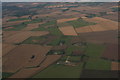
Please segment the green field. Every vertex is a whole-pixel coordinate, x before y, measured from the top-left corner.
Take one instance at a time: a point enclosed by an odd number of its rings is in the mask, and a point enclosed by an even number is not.
[[[87,69],[100,70],[110,70],[111,62],[112,61],[101,59],[101,56],[105,48],[105,47],[106,46],[102,45],[98,44],[100,45],[94,44],[89,43],[87,48],[86,49],[86,55],[89,56],[89,60],[88,60],[85,68]]]
[[[86,55],[92,58],[100,58],[105,48],[105,46],[101,44],[98,44],[88,43],[88,46],[86,48]]]
[[[75,67],[71,66],[58,65],[56,64],[52,65],[44,70],[33,76],[33,78],[80,78],[80,75],[82,71],[82,68],[83,64],[82,63],[77,66],[73,66]],[[74,74],[73,75],[73,73],[74,73]]]
[[[50,34],[59,36],[63,35],[59,29],[57,28],[56,21],[54,20],[49,22],[48,22],[40,25],[40,27],[32,30],[33,31],[49,31],[50,33]],[[52,25],[56,27],[51,27],[45,28],[45,26],[49,26]]]
[[[93,58],[90,58],[86,65],[85,69],[99,70],[111,70],[111,61],[98,58],[97,59]]]
[[[33,36],[29,38],[22,42],[24,44],[39,44],[39,41],[48,40],[50,39],[48,39],[44,36]],[[50,42],[50,43],[47,44],[53,46],[59,45],[60,42],[63,41],[66,43],[64,44],[70,44],[70,40],[71,38],[70,37],[66,37],[66,39],[64,36],[60,36],[58,37]],[[34,40],[34,41],[33,42],[33,40]],[[37,42],[34,42],[35,41]]]
[[[95,25],[96,23],[91,22],[87,22],[82,19],[77,19],[79,20],[68,21],[67,23],[71,24],[74,28],[82,27],[91,25]]]
[[[7,21],[17,21],[26,20],[30,20],[27,18],[19,18],[15,19],[11,19]]]
[[[29,21],[21,23],[21,24],[9,26],[14,28],[6,29],[3,28],[4,31],[18,31],[26,27],[28,23],[29,24],[41,22],[41,19],[36,19]],[[20,18],[20,20],[21,20],[21,19]]]
[[[69,45],[70,44],[71,36],[60,36],[54,40],[50,43],[48,44],[54,46],[59,44],[60,42],[64,42],[64,44]]]

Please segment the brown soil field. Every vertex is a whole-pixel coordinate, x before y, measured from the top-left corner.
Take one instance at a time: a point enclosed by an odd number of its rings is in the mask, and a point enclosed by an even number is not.
[[[81,36],[81,38],[85,39],[87,42],[98,43],[103,44],[105,43],[112,44],[110,43],[114,44],[118,44],[118,37],[117,39],[118,35],[117,36],[118,32],[119,31],[116,30],[112,31],[103,31],[95,32],[81,33],[77,34]]]
[[[0,41],[0,55],[2,58],[2,43]]]
[[[59,28],[61,32],[65,35],[72,35],[76,36],[77,34],[75,30],[72,26],[68,26],[64,27],[61,27]]]
[[[81,33],[92,32],[105,31],[113,30],[117,30],[118,28],[118,23],[115,21],[113,21],[111,20],[98,17],[94,17],[96,18],[89,18],[91,19],[87,18],[85,18],[83,19],[89,22],[93,22],[98,23],[96,25],[92,25],[78,28],[74,29],[78,32],[76,33]]]
[[[3,23],[3,27],[8,26],[20,24],[24,22],[27,22],[31,20],[23,20],[21,21],[17,21],[9,22],[5,22]]]
[[[21,32],[22,31],[5,31],[1,32],[3,33],[3,38],[9,37],[15,34],[17,34]]]
[[[115,12],[110,15],[101,16],[104,17],[102,18],[113,20],[114,21],[118,21],[118,12]]]
[[[28,24],[26,28],[25,26],[24,30],[23,28],[22,31],[29,31],[33,29],[38,28],[40,24],[44,24],[42,23],[35,23],[33,24]]]
[[[111,70],[120,70],[120,63],[118,62],[112,62],[111,66]]]
[[[2,46],[2,56],[4,56],[9,52],[16,47],[18,46],[11,44],[7,44],[3,43]]]
[[[36,66],[42,62],[46,56],[45,56],[51,48],[51,46],[44,46],[36,45],[32,45],[28,44],[30,45],[26,44],[28,45],[21,45],[9,52],[8,55],[6,55],[3,59],[4,63],[3,64],[3,72],[15,72],[20,69],[25,67],[29,67]],[[31,57],[35,56],[34,57],[34,58]]]
[[[40,17],[38,18],[42,17],[51,16],[50,14],[39,14],[41,15],[36,15],[32,17],[32,19],[36,19],[36,17]]]
[[[104,31],[109,30],[103,26],[98,24],[99,25],[93,25],[88,27],[91,28],[92,31],[95,32],[100,31]]]
[[[102,6],[95,6],[97,7],[93,6],[94,7],[90,6],[82,6],[75,8],[71,8],[72,10],[76,10],[82,12],[82,13],[95,14],[99,14],[99,12],[103,12],[110,11],[112,10],[106,7],[103,8]]]
[[[32,36],[40,36],[48,34],[50,32],[44,31],[20,31],[20,32],[11,36],[7,37],[5,37],[3,38],[3,42],[8,43],[19,43],[23,41]],[[13,31],[13,33],[14,33],[14,32]]]
[[[74,18],[62,19],[57,20],[57,23],[61,23],[69,21],[76,20],[79,18],[77,17],[78,18]]]
[[[57,61],[59,59],[60,59],[61,56],[59,55],[48,55],[45,60],[40,66],[41,67],[36,68],[22,69],[17,73],[10,77],[11,78],[29,78],[41,71],[46,68],[50,65]]]
[[[22,16],[19,18],[27,18],[31,15],[27,15],[26,16]]]
[[[107,19],[99,17],[95,17],[93,18],[87,18],[83,19],[89,22],[95,22],[101,24],[99,23],[104,24],[102,23],[106,24],[104,23],[108,24],[106,23],[112,23],[114,25],[115,23],[115,27],[117,23],[118,22]]]
[[[64,16],[70,16],[70,18],[73,18],[78,17],[76,18],[80,17],[83,17],[87,15],[85,14],[83,14],[79,12],[77,12],[70,10],[71,11],[64,12],[64,15],[61,11],[61,15]],[[63,19],[65,19],[64,17]]]
[[[83,33],[92,32],[92,29],[88,26],[84,26],[86,27],[75,28],[76,32],[79,33]]]
[[[116,44],[108,44],[105,50],[102,55],[102,58],[111,60],[115,60],[116,61],[120,59],[120,56],[118,54],[118,45]]]

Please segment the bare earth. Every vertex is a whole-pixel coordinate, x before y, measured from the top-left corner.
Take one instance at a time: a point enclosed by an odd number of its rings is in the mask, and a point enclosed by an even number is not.
[[[120,70],[120,63],[118,62],[112,62],[111,66],[111,70]]]
[[[61,19],[57,20],[57,23],[61,23],[74,20],[77,20],[79,18],[70,18],[66,19]]]
[[[39,27],[40,24],[44,24],[42,23],[36,23],[32,24],[28,24],[26,28],[25,26],[24,30],[23,28],[22,31],[29,31]]]
[[[65,27],[61,27],[59,28],[61,32],[65,35],[70,35],[77,36],[77,33],[76,33],[74,28],[71,26],[67,26]]]
[[[60,60],[61,55],[48,55],[44,62],[40,65],[41,66],[36,68],[22,69],[17,73],[10,77],[11,78],[26,78],[31,77],[42,70],[46,68],[50,65],[57,61],[59,58]]]
[[[98,17],[94,17],[96,18],[90,18],[92,19],[87,18],[83,19],[89,22],[94,22],[98,24],[94,25],[93,25],[81,27],[74,29],[78,32],[76,33],[81,33],[92,32],[105,31],[113,30],[117,30],[118,28],[118,23],[115,21],[113,21],[111,20]]]
[[[16,47],[16,45],[3,43],[2,46],[3,50],[2,48],[2,56],[4,56],[10,51]]]
[[[10,52],[9,51],[8,55],[6,55],[3,59],[3,63],[4,61],[3,66],[3,72],[15,72],[20,69],[24,67],[29,67],[36,66],[42,62],[46,56],[46,55],[51,48],[51,46],[47,46],[33,45],[28,44],[26,45],[21,45],[16,48]],[[34,56],[34,57],[32,60],[31,57]]]

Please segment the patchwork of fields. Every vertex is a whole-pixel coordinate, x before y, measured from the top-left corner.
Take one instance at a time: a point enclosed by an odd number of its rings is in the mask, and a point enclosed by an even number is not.
[[[32,12],[36,11],[36,13],[32,13],[28,15],[18,16],[20,17],[10,16],[4,16],[3,19],[3,31],[1,35],[2,35],[2,56],[3,78],[82,78],[87,76],[90,77],[97,77],[101,76],[102,71],[106,74],[102,76],[109,78],[112,74],[110,73],[119,70],[118,65],[119,65],[118,46],[117,47],[118,41],[118,22],[115,20],[108,18],[105,17],[106,15],[111,16],[111,15],[106,14],[111,12],[112,10],[111,8],[107,9],[106,6],[111,7],[116,4],[111,5],[110,3],[99,4],[99,5],[100,6],[95,5],[99,3],[90,3],[95,6],[91,6],[86,4],[79,5],[79,3],[64,3],[64,6],[64,7],[58,5],[58,6],[54,5],[53,3],[49,4],[45,3],[43,3],[47,5],[39,4],[39,6],[34,6],[38,4],[36,4],[31,8],[29,4],[27,5]],[[100,71],[95,75],[93,75],[97,71]],[[116,72],[115,72],[114,76],[115,78],[116,76]],[[24,6],[26,5],[24,4],[20,4]],[[63,4],[63,3],[59,3],[59,4]],[[92,75],[89,74],[91,72]],[[107,11],[106,13],[104,12]]]

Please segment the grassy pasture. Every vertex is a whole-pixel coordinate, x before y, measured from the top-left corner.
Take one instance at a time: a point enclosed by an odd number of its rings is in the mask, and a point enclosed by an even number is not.
[[[40,27],[32,30],[33,31],[49,31],[50,33],[50,34],[59,36],[63,35],[59,29],[57,28],[56,21],[51,21],[40,25]],[[45,28],[45,26],[51,26],[49,25],[54,25],[56,27],[51,27]]]
[[[82,27],[91,25],[95,25],[96,23],[91,22],[87,22],[81,19],[77,19],[79,20],[68,21],[67,23],[71,24],[74,28]]]
[[[87,69],[100,70],[110,70],[111,68],[111,61],[98,58],[99,59],[90,58],[87,63],[85,68]]]
[[[58,65],[56,64],[52,65],[44,70],[33,76],[33,78],[80,78],[80,75],[82,71],[82,68],[83,64],[82,63],[80,64],[79,65],[74,67],[70,66]],[[73,73],[74,73],[74,74],[73,75]]]

